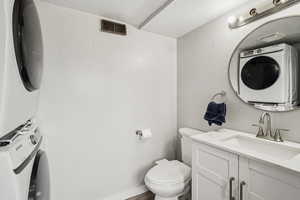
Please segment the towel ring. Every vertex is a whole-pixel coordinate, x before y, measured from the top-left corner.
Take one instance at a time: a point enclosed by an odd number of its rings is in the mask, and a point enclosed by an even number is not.
[[[221,96],[224,100],[225,103],[226,97],[226,92],[225,91],[221,91],[221,92],[215,94],[211,99],[211,101],[215,100],[216,97]]]

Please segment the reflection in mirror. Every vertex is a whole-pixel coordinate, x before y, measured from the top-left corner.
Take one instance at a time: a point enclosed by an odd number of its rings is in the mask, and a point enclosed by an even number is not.
[[[249,104],[260,109],[270,111],[289,111],[298,108],[300,102],[299,99],[300,94],[299,89],[299,82],[300,46],[300,16],[292,16],[271,21],[261,26],[252,32],[242,40],[236,48],[232,55],[229,66],[229,78],[233,89],[240,99]]]

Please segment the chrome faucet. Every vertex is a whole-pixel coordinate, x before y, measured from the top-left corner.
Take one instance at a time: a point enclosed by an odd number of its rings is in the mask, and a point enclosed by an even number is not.
[[[272,138],[273,137],[272,132],[271,119],[271,115],[268,113],[266,112],[262,114],[259,119],[259,123],[264,127],[265,127],[264,133],[264,137],[268,139],[268,138]],[[267,123],[266,127],[265,125],[265,120]]]
[[[287,129],[276,129],[275,134],[272,133],[271,117],[270,113],[265,112],[265,113],[262,114],[259,119],[259,124],[253,124],[253,126],[255,126],[259,128],[258,132],[257,133],[256,137],[261,138],[278,142],[283,142],[283,140],[281,136],[281,131],[290,131]]]

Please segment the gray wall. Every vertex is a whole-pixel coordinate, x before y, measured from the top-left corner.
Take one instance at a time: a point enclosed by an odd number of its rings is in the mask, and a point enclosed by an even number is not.
[[[232,53],[236,45],[250,32],[260,25],[272,19],[279,18],[284,16],[295,15],[299,14],[300,9],[300,5],[289,8],[278,13],[243,27],[233,30],[228,28],[227,20],[230,15],[238,13],[251,7],[246,5],[223,16],[210,23],[200,27],[192,32],[179,39],[178,44],[178,127],[191,127],[206,130],[216,129],[217,126],[209,127],[207,123],[203,118],[207,105],[210,100],[212,95],[222,90],[226,91],[228,95],[227,100],[228,109],[227,122],[224,127],[255,133],[257,129],[250,125],[257,122],[259,116],[262,112],[241,102],[234,94],[229,83],[227,75],[229,61]],[[284,137],[287,139],[300,142],[300,110],[286,113],[276,113],[272,114],[273,118],[273,126],[276,128],[286,128],[291,129],[290,134]]]
[[[52,199],[59,200],[116,200],[125,199],[144,191],[144,175],[156,160],[164,158],[173,159],[175,146],[177,119],[176,107],[177,103],[177,62],[176,57],[177,49],[176,40],[136,29],[128,25],[128,36],[122,36],[104,33],[99,31],[99,25],[101,17],[65,8],[55,6],[48,3],[41,3],[39,7],[45,43],[45,68],[39,108],[39,117],[43,134],[47,136],[46,146],[50,161],[52,188]],[[147,141],[141,142],[135,134],[136,129],[152,128],[153,138]]]

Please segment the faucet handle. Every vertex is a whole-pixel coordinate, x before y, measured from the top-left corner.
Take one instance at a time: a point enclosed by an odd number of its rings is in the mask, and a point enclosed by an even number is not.
[[[284,142],[284,140],[283,140],[281,135],[281,131],[287,132],[291,130],[287,129],[276,129],[274,136],[274,141],[279,142]]]
[[[252,124],[252,126],[260,128],[259,129],[257,133],[256,137],[264,137],[264,135],[263,126],[260,124]]]

